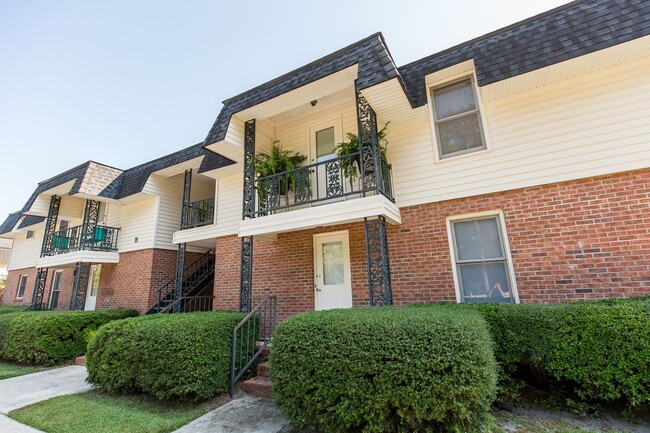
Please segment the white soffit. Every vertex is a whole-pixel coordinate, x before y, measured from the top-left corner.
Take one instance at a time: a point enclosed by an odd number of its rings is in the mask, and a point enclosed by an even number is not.
[[[357,77],[358,66],[356,64],[293,90],[234,114],[238,118],[244,121],[251,119],[266,119],[275,116],[293,109],[311,101],[320,99],[348,88],[353,84]]]

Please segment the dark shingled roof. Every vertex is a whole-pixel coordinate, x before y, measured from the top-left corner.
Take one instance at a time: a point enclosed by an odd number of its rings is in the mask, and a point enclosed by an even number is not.
[[[483,86],[573,58],[600,50],[650,34],[650,0],[584,0],[570,3],[457,46],[401,67],[399,71],[416,107],[426,104],[425,76],[436,71],[473,58],[475,63],[478,85]]]
[[[5,221],[0,225],[0,235],[5,234],[11,232],[22,216],[19,211],[9,214]]]
[[[398,76],[414,108],[426,104],[425,76],[434,72],[474,58],[478,85],[483,86],[650,34],[650,0],[579,0],[559,7],[396,69],[381,33],[374,34],[356,43],[253,89],[225,101],[223,107],[205,140],[206,146],[224,139],[231,115],[358,63],[358,85],[362,89]]]
[[[381,33],[376,33],[360,41],[248,91],[224,101],[224,106],[212,127],[205,141],[205,146],[224,139],[231,116],[236,113],[271,99],[358,63],[358,76],[357,85],[362,89],[398,76],[397,69],[387,48]]]
[[[99,194],[98,196],[113,199],[120,199],[141,192],[150,174],[154,172],[186,161],[200,156],[204,156],[199,169],[199,173],[234,164],[234,162],[204,148],[202,142],[187,148],[140,165],[124,171]],[[91,161],[89,161],[39,183],[38,186],[21,211],[11,214],[0,227],[0,234],[5,234],[12,230],[26,211],[31,207],[37,196],[43,192],[71,181],[76,180],[71,189],[70,194],[78,193]],[[18,229],[42,222],[45,218],[33,216],[25,216]]]
[[[61,185],[73,180],[76,180],[71,189],[71,192],[78,191],[80,187],[91,161],[87,162],[46,180],[39,182],[38,186],[21,211],[22,212],[26,212],[32,205],[38,195],[43,192]]]
[[[26,215],[19,225],[18,228],[19,229],[32,226],[38,224],[39,224],[45,220],[47,218],[43,217],[36,216],[30,215]]]
[[[129,169],[124,171],[99,194],[102,197],[116,199],[120,199],[141,192],[145,185],[151,173],[155,172],[174,165],[193,159],[197,157],[204,156],[201,165],[199,169],[199,173],[223,167],[234,164],[234,162],[226,158],[205,149],[203,142],[197,144],[154,160]]]

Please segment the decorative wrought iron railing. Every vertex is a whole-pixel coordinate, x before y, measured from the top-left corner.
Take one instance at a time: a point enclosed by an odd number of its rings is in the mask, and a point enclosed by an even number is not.
[[[371,169],[373,173],[362,173],[361,151],[351,154],[322,161],[280,173],[254,179],[255,198],[256,196],[255,209],[249,217],[265,216],[294,208],[327,203],[352,197],[362,197],[379,193],[393,201],[391,166],[382,159],[378,170]]]
[[[270,343],[277,324],[277,296],[267,296],[262,298],[246,317],[233,329],[232,339],[230,381],[230,395],[234,395],[234,385],[244,376],[264,350]]]
[[[200,227],[207,225],[213,224],[214,220],[215,202],[215,198],[210,198],[208,199],[192,202],[186,205],[183,211],[187,214],[186,222],[182,225],[181,230],[182,230]]]
[[[119,231],[119,228],[98,225],[88,230],[84,230],[82,226],[71,227],[65,230],[56,231],[49,234],[49,238],[42,252],[42,256],[49,256],[82,250],[103,251],[116,251]]]
[[[214,271],[214,267],[215,259],[211,249],[184,268],[183,275],[183,292],[181,298],[176,299],[175,295],[176,277],[174,277],[157,290],[157,303],[154,307],[155,312],[159,313],[164,311],[169,312],[168,308],[177,301],[183,297],[187,297],[194,289],[198,287],[210,273]]]
[[[177,305],[179,306],[178,310],[182,313],[204,311],[212,311],[215,296],[182,296],[165,307],[160,310],[159,313],[170,313],[175,309]]]

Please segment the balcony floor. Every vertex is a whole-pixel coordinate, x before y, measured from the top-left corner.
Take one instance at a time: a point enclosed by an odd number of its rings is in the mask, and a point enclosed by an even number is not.
[[[41,257],[37,260],[36,267],[40,268],[63,267],[73,265],[78,262],[100,263],[119,263],[119,253],[116,251],[112,251],[108,252],[104,251],[81,250],[77,251],[49,256]]]
[[[239,237],[249,236],[272,237],[278,233],[288,232],[307,229],[322,226],[339,224],[360,221],[367,217],[384,216],[389,224],[401,224],[401,218],[400,211],[397,205],[383,195],[380,194],[368,197],[337,201],[317,206],[308,207],[245,220],[240,223]]]

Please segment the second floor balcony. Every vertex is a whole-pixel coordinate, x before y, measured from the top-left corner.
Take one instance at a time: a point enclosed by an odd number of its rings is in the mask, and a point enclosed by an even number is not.
[[[191,202],[185,206],[184,212],[186,213],[186,220],[181,225],[181,230],[196,228],[214,224],[215,199],[213,198],[206,199]]]
[[[117,251],[117,244],[119,232],[119,228],[97,225],[97,226],[86,228],[79,226],[70,227],[64,230],[56,231],[48,235],[43,245],[41,256],[43,257],[69,253],[79,251],[87,251],[112,252]]]
[[[251,218],[267,216],[292,210],[303,209],[308,207],[334,203],[350,199],[366,197],[381,194],[394,203],[391,167],[385,160],[381,159],[377,165],[377,171],[374,164],[364,163],[364,156],[361,151],[343,156],[331,158],[291,170],[263,177],[259,177],[254,180],[255,201],[252,212],[247,216]]]

